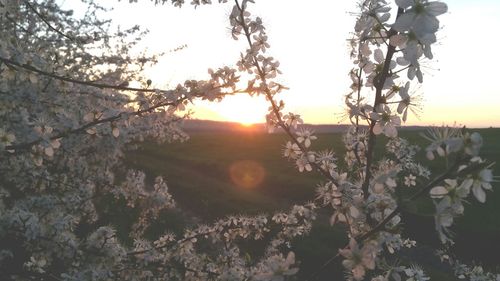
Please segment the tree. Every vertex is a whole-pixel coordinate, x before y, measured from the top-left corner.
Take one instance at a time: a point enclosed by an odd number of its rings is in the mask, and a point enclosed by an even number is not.
[[[229,18],[233,37],[245,40],[249,44],[234,68],[225,67],[209,71],[210,79],[206,81],[188,81],[172,90],[152,89],[151,81],[141,75],[141,69],[156,62],[156,56],[132,56],[128,53],[141,33],[139,27],[115,32],[109,30],[108,22],[97,17],[101,7],[92,1],[85,1],[89,8],[83,19],[75,19],[70,11],[61,10],[56,1],[2,0],[0,4],[1,37],[0,48],[0,173],[0,278],[7,280],[280,280],[291,278],[298,271],[294,253],[286,246],[293,238],[309,233],[318,208],[331,209],[331,223],[346,223],[350,242],[333,260],[342,258],[350,279],[359,280],[370,277],[374,280],[428,280],[421,268],[397,265],[386,252],[392,253],[403,247],[414,247],[414,242],[401,237],[399,213],[403,205],[395,190],[404,186],[418,186],[417,192],[405,200],[412,200],[429,192],[436,202],[436,229],[443,243],[451,241],[447,231],[454,217],[463,213],[463,200],[472,192],[479,201],[485,202],[485,189],[491,189],[492,174],[490,163],[477,157],[483,139],[476,133],[470,134],[455,128],[434,128],[429,135],[432,144],[426,149],[429,158],[446,157],[450,163],[441,175],[432,177],[428,170],[413,160],[417,148],[397,136],[397,127],[415,104],[408,80],[423,80],[419,62],[424,57],[432,59],[431,45],[435,43],[439,22],[435,17],[447,11],[445,3],[422,0],[396,1],[395,23],[391,23],[390,5],[382,0],[368,0],[361,3],[352,41],[354,68],[351,74],[352,92],[346,96],[348,116],[353,125],[345,137],[347,171],[337,169],[337,160],[330,151],[317,152],[310,150],[310,143],[316,139],[312,132],[298,128],[302,121],[299,115],[284,112],[284,102],[275,99],[286,87],[273,80],[279,73],[279,62],[264,53],[269,46],[262,20],[249,12],[250,0],[236,1]],[[318,200],[294,207],[287,212],[253,217],[235,216],[221,219],[210,225],[200,225],[179,235],[166,232],[158,237],[148,238],[145,232],[161,211],[175,204],[162,177],[148,185],[143,172],[126,169],[121,163],[124,151],[134,149],[145,138],[160,142],[182,140],[187,136],[176,125],[184,118],[177,111],[194,98],[217,100],[227,95],[242,92],[265,96],[271,105],[267,119],[269,128],[280,128],[291,137],[283,154],[296,163],[299,171],[319,170],[325,178],[325,184],[318,188]],[[137,212],[127,243],[107,222],[105,205],[110,198],[115,198]],[[247,258],[240,250],[240,242],[247,239],[262,239],[268,242],[263,256],[256,260]],[[374,146],[382,134],[389,138],[387,150],[391,157],[374,161]],[[252,75],[245,88],[238,88],[241,71]],[[128,81],[141,81],[141,87],[128,87]],[[196,6],[212,2],[195,0],[191,3]],[[172,0],[173,6],[182,6],[184,1]],[[494,280],[495,276],[483,272],[483,277]],[[407,79],[398,75],[407,71]],[[156,5],[168,2],[155,0]],[[462,273],[472,276],[471,270]]]

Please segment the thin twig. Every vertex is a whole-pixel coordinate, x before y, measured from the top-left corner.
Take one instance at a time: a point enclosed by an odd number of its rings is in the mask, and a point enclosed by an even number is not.
[[[307,152],[307,148],[300,142],[297,139],[294,135],[289,126],[286,125],[281,116],[279,108],[274,99],[272,94],[270,90],[267,86],[267,80],[265,74],[260,65],[257,58],[253,56],[255,66],[260,79],[265,86],[264,89],[264,93],[267,99],[271,105],[271,109],[275,117],[277,118],[279,127],[285,131],[285,132],[299,148],[305,155]],[[244,30],[244,34],[251,49],[252,43],[251,34],[247,25],[244,20],[244,10],[239,4],[238,0],[235,0],[236,5],[240,13],[240,24]],[[319,165],[315,162],[309,162],[314,168],[333,183],[338,184],[336,179],[325,169]]]
[[[40,13],[36,10],[36,8],[32,6],[29,2],[30,1],[24,1],[24,2],[40,19],[51,29],[62,36],[70,40],[70,41],[74,41],[74,38],[71,37],[61,31],[50,24],[46,18]]]

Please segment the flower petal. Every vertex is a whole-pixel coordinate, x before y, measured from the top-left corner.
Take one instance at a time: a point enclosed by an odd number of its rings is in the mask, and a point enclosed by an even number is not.
[[[413,0],[397,0],[395,1],[398,6],[398,7],[405,8],[405,9],[415,4]]]
[[[474,196],[476,197],[479,202],[484,203],[486,200],[486,195],[484,191],[479,185],[476,185],[472,188]]]
[[[429,2],[426,8],[426,12],[431,15],[434,16],[438,16],[448,11],[448,8],[446,4],[442,2]]]
[[[380,63],[384,62],[385,58],[384,60],[384,55],[382,51],[383,50],[377,49],[374,52],[374,56],[375,62],[376,60],[379,64]]]
[[[378,135],[382,133],[382,128],[380,124],[381,123],[376,123],[374,127],[373,128],[373,133],[376,135]]]
[[[429,193],[432,198],[441,198],[447,194],[448,194],[448,190],[445,187],[441,186],[437,186],[433,188],[432,188]]]
[[[399,17],[393,25],[392,27],[396,30],[400,32],[408,31],[413,24],[415,18],[415,14],[413,13],[405,13]]]
[[[389,124],[385,126],[385,135],[390,138],[393,138],[397,137],[397,130],[395,126],[391,124]]]

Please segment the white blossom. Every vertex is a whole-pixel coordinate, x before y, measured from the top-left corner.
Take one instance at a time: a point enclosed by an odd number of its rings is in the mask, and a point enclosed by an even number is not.
[[[393,26],[393,28],[401,32],[411,30],[417,34],[417,36],[423,36],[429,33],[433,33],[437,31],[439,27],[439,22],[436,17],[448,11],[445,3],[435,1],[419,0],[395,0],[398,6],[405,9],[405,12],[398,18]]]

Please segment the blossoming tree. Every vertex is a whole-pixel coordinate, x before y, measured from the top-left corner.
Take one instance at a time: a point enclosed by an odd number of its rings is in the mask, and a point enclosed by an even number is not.
[[[437,176],[414,160],[418,147],[398,137],[398,127],[416,104],[411,86],[424,81],[420,63],[433,58],[431,46],[435,43],[439,24],[437,17],[447,11],[446,3],[423,0],[396,0],[394,4],[383,0],[362,0],[351,43],[353,64],[351,88],[345,99],[349,119],[352,124],[344,139],[347,150],[343,160],[347,164],[345,169],[338,169],[339,161],[331,151],[313,151],[310,144],[318,138],[311,132],[300,127],[302,120],[299,115],[285,112],[285,105],[277,95],[287,88],[274,80],[280,74],[279,62],[265,53],[269,46],[262,20],[250,14],[252,0],[235,0],[229,19],[233,37],[248,42],[235,66],[209,70],[209,79],[205,81],[189,80],[173,89],[164,90],[151,87],[151,81],[141,75],[141,70],[156,61],[156,57],[145,54],[135,57],[128,53],[142,33],[138,27],[127,30],[110,31],[109,22],[96,17],[102,7],[89,0],[87,13],[79,20],[52,0],[0,0],[0,280],[292,280],[298,269],[294,254],[289,247],[292,238],[308,234],[319,208],[331,211],[330,224],[344,224],[349,242],[330,262],[341,259],[349,280],[429,280],[419,266],[398,264],[391,255],[402,248],[415,246],[416,242],[402,236],[400,212],[406,203],[422,196],[430,196],[435,202],[436,233],[444,244],[452,242],[448,230],[455,218],[464,212],[463,202],[471,196],[483,203],[493,180],[491,163],[478,157],[482,141],[480,135],[452,128],[437,128],[430,130],[427,136],[432,143],[426,148],[427,158],[445,157],[448,164]],[[168,231],[154,238],[146,237],[145,231],[163,209],[176,205],[162,177],[148,184],[144,172],[127,169],[122,163],[124,152],[134,148],[146,138],[160,142],[182,140],[187,137],[177,126],[184,116],[178,114],[186,103],[194,99],[218,100],[227,95],[242,92],[265,96],[270,105],[267,119],[268,129],[281,128],[290,138],[284,148],[284,156],[295,162],[300,172],[318,170],[325,179],[319,187],[315,201],[292,207],[288,212],[252,217],[232,216],[208,225],[198,225],[177,236]],[[114,197],[139,212],[128,234],[131,242],[124,242],[106,220],[106,201]],[[257,259],[250,259],[240,250],[241,240],[263,240],[267,242],[264,254]],[[455,262],[458,276],[499,280],[497,276]],[[374,150],[381,135],[387,136],[387,158],[375,159]],[[412,186],[415,192],[407,198],[400,198],[397,190]],[[240,73],[251,74],[246,87],[240,88]],[[210,0],[192,0],[192,5],[212,4]],[[129,88],[128,81],[138,81],[142,86]],[[183,6],[184,0],[172,0],[174,6]],[[154,0],[157,5],[169,2]]]

